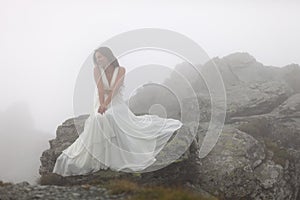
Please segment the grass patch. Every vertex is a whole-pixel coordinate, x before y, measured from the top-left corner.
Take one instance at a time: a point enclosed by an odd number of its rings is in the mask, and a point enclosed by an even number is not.
[[[123,179],[119,179],[117,180],[111,180],[106,186],[106,187],[109,191],[110,194],[119,194],[124,193],[128,194],[128,200],[216,200],[216,198],[208,197],[205,196],[180,186],[174,186],[170,187],[162,186],[141,186],[131,181]]]
[[[292,160],[293,158],[288,152],[285,148],[281,148],[276,144],[277,143],[268,139],[265,139],[264,141],[267,148],[273,152],[274,154],[272,160],[277,164],[282,165],[280,166],[285,166],[286,159],[287,160]]]
[[[58,175],[57,175],[53,173],[49,173],[49,174],[44,175],[40,177],[37,181],[37,184],[44,185],[55,185],[62,186],[66,185],[66,181],[62,180],[64,179]]]

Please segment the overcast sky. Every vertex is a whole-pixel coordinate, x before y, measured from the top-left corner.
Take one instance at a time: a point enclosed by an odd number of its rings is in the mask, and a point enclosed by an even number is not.
[[[16,146],[23,144],[24,148],[41,140],[35,139],[40,134],[46,137],[54,137],[57,126],[69,118],[73,116],[73,99],[74,85],[78,74],[83,64],[92,51],[102,43],[117,34],[139,28],[160,28],[172,30],[185,35],[199,44],[211,58],[217,56],[222,57],[235,52],[248,52],[263,64],[281,67],[293,63],[300,63],[299,49],[300,45],[300,3],[296,1],[253,1],[162,1],[104,1],[96,0],[92,1],[56,0],[47,1],[17,0],[0,0],[0,64],[1,68],[0,79],[1,104],[0,111],[2,122],[0,137],[2,142],[1,151],[5,148],[14,148],[5,141],[11,136],[21,134],[22,126],[26,126],[27,139],[21,140]],[[120,59],[120,64],[131,70],[138,65],[147,64],[160,60],[144,59],[137,53]],[[3,170],[8,168],[9,164],[2,164],[13,161],[5,160],[4,155],[1,156],[0,179],[5,177]],[[165,60],[169,65],[177,63],[181,59],[164,55]],[[41,151],[46,146],[39,147]],[[18,129],[12,127],[18,125]]]

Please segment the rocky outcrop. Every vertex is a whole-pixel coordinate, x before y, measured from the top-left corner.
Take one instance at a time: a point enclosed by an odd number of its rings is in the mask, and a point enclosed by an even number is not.
[[[257,61],[254,57],[247,53],[235,53],[222,58],[217,57],[198,68],[204,71],[209,70],[213,63],[217,64],[223,78],[227,97],[227,113],[225,123],[219,138],[211,152],[205,157],[200,159],[198,154],[210,123],[211,113],[210,97],[201,81],[193,81],[193,88],[197,88],[197,98],[191,97],[179,98],[187,114],[185,125],[175,133],[180,135],[179,140],[170,142],[172,151],[163,151],[159,154],[157,166],[159,166],[159,162],[173,155],[165,153],[179,151],[191,142],[191,144],[185,153],[173,163],[166,167],[152,172],[139,174],[118,172],[101,170],[91,175],[65,178],[60,177],[58,183],[71,185],[105,181],[116,178],[124,177],[146,185],[164,184],[168,185],[177,184],[189,184],[196,190],[203,192],[205,191],[221,199],[290,199],[295,200],[300,199],[300,92],[299,88],[300,66],[294,64],[281,68],[265,66]],[[57,128],[56,138],[50,141],[50,149],[43,152],[41,160],[40,174],[45,177],[50,175],[56,159],[63,150],[73,143],[83,129],[84,122],[88,116],[84,115],[67,120]],[[178,107],[178,103],[173,96],[162,91],[153,96],[153,101],[165,105],[170,100],[166,110],[168,115],[178,119],[182,113]],[[147,109],[142,111],[142,107],[149,108],[150,102],[141,103],[136,96],[134,104],[140,104],[139,113],[147,113]],[[197,134],[192,142],[188,139],[193,130],[197,130]],[[192,121],[200,114],[195,112],[197,105],[201,108],[199,121]],[[168,79],[168,84],[172,86],[172,76]],[[185,77],[189,74],[185,69]],[[147,92],[142,93],[147,96]]]
[[[199,162],[200,168],[200,179],[199,184],[201,188],[222,199],[300,199],[300,167],[299,163],[300,150],[300,122],[299,114],[300,108],[300,98],[296,84],[298,80],[294,78],[296,73],[300,78],[299,65],[293,65],[282,68],[268,67],[260,64],[248,54],[242,53],[237,53],[223,59],[215,58],[218,66],[224,79],[227,98],[226,122],[217,143],[209,154]],[[191,98],[184,101],[184,105],[189,104],[187,112],[194,110],[198,101],[200,105],[200,127],[198,131],[198,143],[201,144],[206,133],[210,118],[210,98],[204,94],[197,96],[198,100]],[[291,75],[292,80],[288,79],[287,74]]]
[[[240,83],[242,84],[232,86],[227,88],[226,92],[227,98],[227,118],[239,116],[248,116],[262,114],[270,112],[278,106],[288,98],[294,91],[286,85],[286,84],[274,81],[268,81],[270,82],[256,83]]]

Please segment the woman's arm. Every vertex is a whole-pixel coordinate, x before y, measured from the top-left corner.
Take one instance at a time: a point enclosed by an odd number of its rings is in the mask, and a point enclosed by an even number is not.
[[[122,84],[124,80],[125,76],[126,70],[124,67],[120,67],[116,80],[107,98],[104,103],[104,105],[108,106],[111,101],[113,96],[114,96],[115,92],[116,91],[117,91]]]
[[[98,90],[100,105],[103,105],[104,103],[104,89],[101,76],[100,72],[98,67],[94,67],[94,79],[96,83]]]

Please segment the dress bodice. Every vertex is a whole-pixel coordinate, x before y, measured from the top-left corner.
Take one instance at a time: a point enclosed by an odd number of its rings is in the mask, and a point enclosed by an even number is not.
[[[100,67],[99,66],[100,74],[101,78],[102,76],[102,81],[104,89],[104,100],[106,100],[114,85],[116,81],[117,75],[120,67],[116,67],[114,70],[111,80],[111,83],[109,84],[105,71],[105,70]],[[117,91],[114,91],[114,94],[112,98],[112,101],[115,103],[124,101],[123,98],[124,82],[123,82]],[[97,88],[95,88],[94,95],[94,103],[92,108],[91,113],[96,114],[100,105],[99,96],[99,92]],[[111,104],[110,102],[109,107]]]
[[[108,79],[104,70],[105,69],[103,69],[100,67],[99,67],[101,74],[102,79],[104,87],[104,91],[105,93],[109,93],[111,91],[114,84],[115,83],[119,68],[120,67],[117,67],[114,69],[110,84],[109,83]]]

